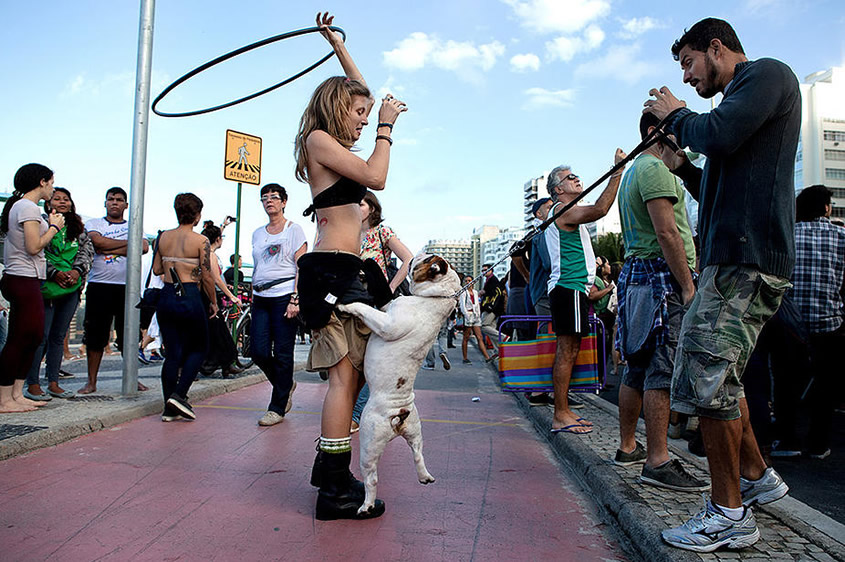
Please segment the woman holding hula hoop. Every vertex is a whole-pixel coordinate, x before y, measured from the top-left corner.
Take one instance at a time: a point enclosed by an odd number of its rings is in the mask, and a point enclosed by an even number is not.
[[[366,161],[352,154],[351,150],[366,125],[374,100],[360,72],[346,49],[340,34],[330,30],[333,16],[317,13],[317,24],[337,55],[346,76],[326,79],[315,91],[302,117],[295,144],[296,178],[310,185],[313,204],[304,212],[317,220],[317,237],[314,250],[298,259],[300,295],[292,294],[292,301],[298,300],[305,326],[312,330],[312,344],[307,365],[309,371],[329,371],[329,386],[322,410],[321,433],[311,483],[319,488],[315,517],[321,520],[376,517],[384,513],[384,503],[379,500],[368,513],[356,514],[364,499],[363,484],[354,478],[349,470],[351,458],[350,429],[353,406],[362,384],[363,356],[370,330],[358,320],[333,309],[336,303],[362,302],[375,303],[360,277],[365,267],[360,257],[361,235],[361,213],[359,204],[368,189],[383,190],[387,177],[393,125],[407,105],[387,94],[379,110],[377,136],[374,150]]]

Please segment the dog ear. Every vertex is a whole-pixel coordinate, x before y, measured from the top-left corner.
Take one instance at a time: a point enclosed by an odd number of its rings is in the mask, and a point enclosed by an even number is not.
[[[436,276],[446,274],[449,268],[448,262],[440,256],[429,256],[416,265],[413,272],[413,278],[415,283],[419,283],[425,281],[432,281]]]

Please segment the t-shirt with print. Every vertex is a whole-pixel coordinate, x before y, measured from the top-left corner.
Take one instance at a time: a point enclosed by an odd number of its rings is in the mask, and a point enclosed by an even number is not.
[[[105,254],[96,252],[88,278],[89,283],[120,284],[126,284],[126,271],[127,259],[125,255]],[[127,240],[129,230],[128,221],[112,222],[103,217],[89,220],[84,226],[89,233],[95,232],[104,237],[116,240]]]
[[[673,205],[675,221],[683,242],[690,270],[695,268],[695,250],[685,208],[685,191],[678,180],[663,163],[659,158],[649,154],[642,154],[635,159],[632,167],[626,172],[619,189],[619,209],[626,255],[647,259],[664,257],[647,206],[647,202],[662,197],[669,199]]]
[[[397,237],[390,227],[380,224],[365,231],[362,239],[361,250],[361,259],[364,260],[370,258],[374,259],[381,269],[386,278],[390,281],[386,267],[385,254],[388,260],[392,257],[392,253],[388,245],[390,240]]]
[[[42,279],[46,279],[46,261],[43,249],[34,255],[26,251],[24,235],[24,223],[31,221],[38,222],[40,235],[44,234],[49,226],[42,216],[42,212],[38,205],[28,199],[21,199],[13,204],[9,214],[9,227],[4,246],[4,252],[5,274]]]
[[[254,268],[252,278],[254,294],[263,297],[278,297],[288,295],[294,291],[297,268],[295,260],[295,254],[306,242],[306,237],[302,227],[288,220],[279,234],[270,234],[267,230],[267,225],[263,226],[254,231],[252,239],[252,251]],[[290,280],[271,287],[264,291],[256,291],[254,286],[291,276]]]

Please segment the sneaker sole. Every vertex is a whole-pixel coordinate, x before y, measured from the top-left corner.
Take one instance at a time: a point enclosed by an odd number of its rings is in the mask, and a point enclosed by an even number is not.
[[[167,404],[178,411],[181,416],[191,420],[195,420],[196,416],[193,411],[183,405],[179,402],[172,399],[168,399]]]
[[[710,490],[710,485],[690,487],[685,487],[668,484],[641,475],[638,479],[640,482],[654,486],[682,492],[704,492]]]
[[[643,458],[643,459],[628,461],[621,461],[614,459],[612,461],[614,465],[625,467],[631,466],[639,464],[645,464],[647,459]]]
[[[161,421],[164,422],[170,422],[177,421],[181,416],[180,416],[161,415]]]
[[[743,499],[743,506],[750,507],[756,504],[759,505],[764,505],[778,500],[787,495],[789,488],[787,484],[784,482],[775,488],[747,499]]]
[[[755,529],[753,533],[739,537],[729,537],[715,542],[708,545],[694,545],[672,541],[661,535],[664,542],[674,547],[686,550],[705,553],[712,552],[722,547],[730,549],[739,549],[746,548],[755,544],[760,538],[760,534],[759,529]]]
[[[445,355],[441,355],[440,358],[442,362],[444,370],[450,370],[451,368],[451,363],[449,359]]]

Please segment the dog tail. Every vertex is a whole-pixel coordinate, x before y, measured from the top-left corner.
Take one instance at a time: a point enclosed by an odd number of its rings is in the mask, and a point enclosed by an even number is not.
[[[409,409],[402,408],[397,415],[392,416],[390,420],[390,424],[394,431],[398,431],[407,418],[411,413]]]

